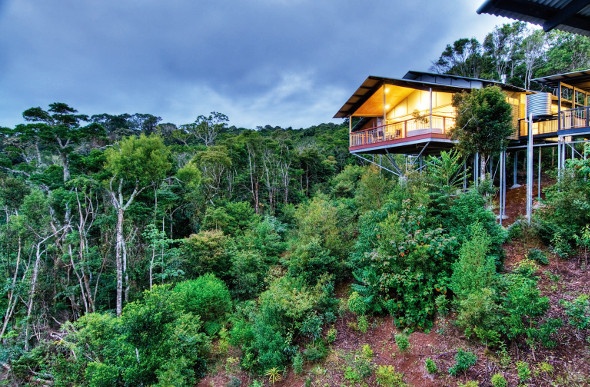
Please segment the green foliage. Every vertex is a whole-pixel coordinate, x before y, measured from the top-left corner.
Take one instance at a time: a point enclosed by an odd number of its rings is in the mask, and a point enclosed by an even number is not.
[[[376,382],[378,386],[389,387],[404,387],[407,385],[403,381],[403,374],[396,371],[394,366],[390,365],[378,365],[375,371],[375,376]]]
[[[155,135],[147,136],[142,134],[138,137],[133,136],[123,139],[116,147],[108,148],[105,152],[106,160],[105,169],[118,179],[122,179],[129,182],[133,185],[145,186],[161,180],[170,169],[172,165],[170,161],[170,151],[164,144],[161,137]]]
[[[232,308],[232,302],[229,290],[223,281],[217,278],[212,274],[206,274],[194,280],[189,280],[178,283],[174,288],[174,292],[179,296],[178,305],[185,311],[199,316],[203,322],[203,326],[207,334],[211,336],[218,332],[221,328]]]
[[[329,344],[331,344],[335,342],[337,338],[338,332],[336,328],[332,327],[330,328],[329,328],[326,334],[326,342]]]
[[[460,348],[455,356],[455,363],[448,371],[451,376],[456,376],[467,371],[471,367],[476,364],[477,360],[477,356],[473,353],[468,351],[464,351],[464,350]]]
[[[307,242],[303,242],[297,245],[290,255],[287,263],[289,270],[289,274],[294,277],[299,277],[304,279],[308,284],[313,285],[322,274],[327,273],[338,273],[340,265],[336,258],[330,255],[330,251],[322,246],[320,238],[312,237]]]
[[[488,155],[506,149],[509,141],[508,137],[512,135],[514,130],[512,122],[512,107],[506,100],[506,96],[500,88],[495,86],[478,89],[472,89],[470,93],[464,92],[453,95],[453,105],[457,110],[456,125],[451,134],[452,139],[459,141],[458,147],[466,156],[478,152]]]
[[[303,357],[300,352],[296,352],[298,353],[293,357],[293,369],[294,373],[298,375],[302,373],[303,371],[303,363],[304,365]]]
[[[493,259],[487,258],[491,243],[491,239],[481,224],[475,223],[471,228],[472,237],[462,244],[459,254],[459,260],[452,264],[453,272],[449,287],[453,290],[458,300],[462,300],[481,289],[495,286],[493,285],[496,278],[496,271]]]
[[[527,260],[528,259],[543,265],[548,265],[549,263],[548,257],[547,257],[546,253],[541,250],[534,248],[532,250],[531,248],[526,256]]]
[[[485,344],[492,347],[500,344],[503,330],[502,319],[503,309],[497,298],[495,291],[490,288],[484,288],[477,292],[472,293],[462,300],[458,301],[458,308],[457,325],[463,329],[467,337],[471,337],[475,336]]]
[[[441,284],[449,274],[452,257],[452,250],[455,240],[438,227],[429,227],[429,219],[426,207],[421,203],[411,199],[401,202],[401,208],[395,209],[396,204],[387,204],[378,212],[368,212],[360,222],[370,222],[361,226],[361,231],[352,262],[357,268],[354,273],[355,277],[360,283],[353,285],[353,289],[362,297],[369,311],[376,312],[388,311],[394,316],[398,325],[425,327],[429,326],[435,311],[434,299],[445,290]]]
[[[402,353],[407,351],[410,347],[409,337],[405,334],[399,333],[401,334],[395,334],[394,339],[396,344],[398,348]]]
[[[367,309],[367,305],[357,291],[353,291],[349,297],[348,300],[347,305],[350,311],[358,315],[363,315],[366,313]]]
[[[576,328],[580,330],[590,329],[590,305],[589,296],[586,294],[582,294],[573,300],[574,301],[561,300],[560,303],[564,308],[565,312],[568,317],[568,323]]]
[[[320,340],[306,344],[303,354],[304,357],[307,361],[314,362],[322,360],[327,356],[329,352],[329,348],[325,344],[324,342]]]
[[[491,383],[493,387],[507,387],[508,385],[508,383],[506,379],[502,374],[498,373],[496,374],[494,374],[491,379]]]
[[[207,207],[201,228],[203,230],[220,230],[226,235],[234,236],[243,234],[260,220],[248,202],[228,202],[221,206],[211,207]]]
[[[344,373],[344,377],[349,381],[358,383],[372,375],[374,366],[372,362],[373,351],[367,344],[360,350],[354,351],[345,355],[345,359],[346,365]]]
[[[430,374],[435,374],[438,372],[438,368],[435,362],[431,358],[427,358],[425,361],[425,367],[426,371]]]
[[[181,254],[185,262],[183,266],[189,278],[194,277],[208,273],[212,273],[221,278],[227,278],[229,269],[227,263],[229,259],[229,238],[221,231],[215,229],[210,231],[202,231],[197,234],[193,234],[183,240],[182,239]]]
[[[547,188],[544,206],[535,211],[534,218],[539,228],[539,235],[545,242],[550,243],[556,253],[563,258],[574,256],[574,250],[577,246],[576,237],[580,237],[585,226],[590,223],[590,185],[585,181],[584,176],[579,176],[579,171],[583,169],[580,165],[566,167],[561,174],[558,182],[554,185]],[[587,163],[587,161],[580,161],[580,163]]]
[[[369,327],[369,323],[366,315],[359,315],[357,318],[357,327],[358,331],[364,334],[367,333]]]
[[[527,362],[521,361],[517,361],[516,364],[517,371],[519,382],[523,383],[529,380],[532,376],[531,371]]]
[[[241,346],[244,353],[242,364],[247,369],[262,370],[285,366],[290,357],[297,353],[293,341],[307,337],[313,340],[306,348],[303,355],[310,356],[316,360],[324,357],[327,353],[327,348],[322,340],[317,340],[321,332],[321,324],[325,321],[330,321],[336,304],[333,295],[333,286],[327,277],[319,278],[315,286],[311,287],[300,278],[280,277],[272,282],[267,290],[260,295],[258,309],[248,311],[244,319],[236,321],[231,331],[232,342]]]
[[[430,156],[427,160],[427,171],[429,179],[429,185],[437,191],[447,195],[452,195],[457,193],[462,186],[463,181],[466,177],[466,172],[463,166],[463,157],[457,150],[452,150],[448,152],[445,151],[441,152],[439,157]]]
[[[201,323],[199,317],[183,309],[177,295],[167,287],[155,286],[152,290],[144,293],[142,300],[133,302],[125,306],[120,319],[107,314],[88,314],[82,317],[72,326],[66,325],[67,334],[63,341],[56,343],[56,351],[52,361],[56,384],[83,383],[90,385],[138,385],[142,384],[165,385],[192,385],[205,372],[205,360],[209,347],[209,339],[201,332]],[[76,375],[70,374],[77,369]]]
[[[265,374],[268,378],[270,383],[274,385],[275,383],[280,381],[281,379],[282,381],[282,371],[276,367],[275,367],[268,369],[265,373]]]
[[[504,276],[506,292],[504,296],[504,306],[506,315],[504,319],[505,333],[509,339],[513,339],[521,335],[523,335],[529,339],[538,339],[543,332],[542,325],[538,322],[538,318],[544,315],[549,306],[549,301],[547,297],[541,297],[535,280],[521,274],[508,274]]]

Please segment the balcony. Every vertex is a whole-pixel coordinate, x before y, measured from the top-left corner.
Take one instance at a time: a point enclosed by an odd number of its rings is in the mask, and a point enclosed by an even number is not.
[[[564,110],[557,114],[553,115],[550,119],[533,123],[533,136],[544,137],[555,137],[559,134],[566,135],[590,132],[590,105],[573,109]],[[526,119],[519,119],[519,136],[526,137],[528,133],[528,124]]]
[[[560,114],[561,126],[561,130],[586,129],[590,128],[590,124],[589,120],[590,116],[590,106],[585,106],[569,110],[562,111]]]
[[[383,146],[401,146],[409,142],[427,139],[435,139],[448,140],[448,132],[455,124],[455,120],[453,117],[432,115],[425,118],[419,119],[414,118],[402,121],[395,122],[384,125],[352,132],[350,135],[350,150],[352,151]]]

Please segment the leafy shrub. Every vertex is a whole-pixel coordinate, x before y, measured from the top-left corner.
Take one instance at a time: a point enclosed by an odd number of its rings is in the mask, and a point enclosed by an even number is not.
[[[435,374],[438,372],[438,368],[435,362],[431,358],[427,358],[425,361],[425,367],[428,373],[431,374]]]
[[[241,346],[244,354],[242,362],[243,368],[261,371],[276,368],[281,368],[287,365],[290,358],[296,355],[298,349],[293,343],[306,337],[310,338],[317,337],[321,332],[321,323],[330,319],[328,315],[332,316],[336,301],[333,296],[333,285],[329,278],[325,276],[318,278],[316,286],[310,287],[300,278],[286,277],[279,278],[271,283],[268,289],[260,295],[258,302],[259,306],[257,310],[245,311],[244,316],[236,321],[231,331],[232,341]],[[324,342],[317,339],[307,345],[302,355],[307,359],[319,360],[327,356],[328,350]]]
[[[465,299],[470,295],[479,292],[479,289],[493,287],[496,276],[496,268],[493,260],[487,257],[491,244],[491,238],[481,224],[475,223],[470,227],[472,236],[463,243],[459,252],[459,259],[452,266],[453,271],[449,285],[459,300]]]
[[[471,352],[465,351],[460,348],[455,356],[455,363],[448,371],[450,375],[455,376],[466,371],[471,367],[476,364],[477,360],[477,356]]]
[[[119,319],[108,314],[92,313],[84,315],[73,324],[64,326],[67,333],[62,341],[56,344],[57,350],[51,363],[57,365],[52,371],[57,385],[83,384],[94,385],[193,385],[204,373],[206,364],[205,359],[209,351],[209,338],[203,333],[200,318],[183,309],[179,295],[166,286],[155,286],[149,291],[144,292],[142,299],[126,304]],[[76,380],[71,379],[73,370],[76,370]],[[75,356],[76,353],[83,353],[88,356]],[[66,362],[70,363],[67,367],[61,366]]]
[[[362,298],[357,291],[353,291],[349,297],[348,300],[347,304],[350,311],[358,315],[364,315],[367,311],[367,306]]]
[[[367,316],[363,315],[359,315],[357,319],[357,327],[358,331],[364,334],[365,333],[367,333],[369,326]]]
[[[209,273],[213,273],[220,278],[224,279],[228,277],[229,265],[226,264],[229,260],[229,245],[230,239],[221,230],[207,230],[192,235],[182,240],[181,249],[181,256],[185,262],[183,266],[187,277],[192,278]]]
[[[335,342],[338,333],[336,328],[332,327],[327,331],[326,336],[326,342],[330,344]]]
[[[379,365],[375,371],[375,376],[376,382],[378,386],[389,387],[404,387],[407,385],[403,381],[403,374],[400,372],[396,372],[395,367],[391,365]]]
[[[477,292],[471,293],[464,299],[458,301],[458,306],[457,325],[464,330],[465,335],[470,338],[475,336],[485,344],[492,347],[500,344],[503,329],[502,326],[502,316],[504,312],[502,305],[497,301],[497,297],[495,291],[489,288],[484,288]]]
[[[255,298],[264,290],[265,284],[265,279],[268,273],[269,266],[264,257],[258,250],[248,249],[238,250],[230,252],[231,267],[228,274],[231,279],[231,294],[236,298],[244,300]]]
[[[364,344],[361,349],[361,354],[364,358],[369,359],[369,360],[373,358],[374,354],[374,353],[372,349],[369,344]]]
[[[549,261],[547,255],[541,250],[534,248],[532,250],[531,248],[526,256],[527,260],[528,259],[538,263],[542,265],[548,265]]]
[[[448,315],[449,311],[449,304],[450,304],[449,300],[445,294],[441,294],[435,298],[435,303],[437,311],[439,315],[444,316]]]
[[[303,362],[303,357],[299,351],[294,357],[293,360],[293,369],[294,373],[299,375],[300,374],[303,372],[303,366],[304,360]]]
[[[361,296],[371,312],[381,313],[387,311],[393,315],[398,326],[428,327],[435,312],[434,298],[445,290],[439,283],[444,283],[444,278],[449,275],[451,255],[454,239],[445,234],[441,228],[428,226],[429,222],[427,208],[414,199],[408,199],[401,204],[401,208],[395,208],[399,204],[388,203],[380,211],[366,213],[361,220],[361,231],[351,263],[357,267],[354,273],[357,284],[353,284],[353,289]]]
[[[539,227],[539,234],[544,241],[551,244],[555,252],[563,258],[567,258],[573,255],[573,251],[576,244],[575,236],[581,235],[583,228],[590,223],[590,187],[585,180],[585,176],[579,176],[580,169],[571,166],[572,161],[568,161],[568,166],[561,174],[558,183],[546,189],[546,196],[543,207],[539,208],[535,213],[535,219]],[[576,160],[575,162],[588,163],[584,160]]]
[[[326,346],[324,342],[320,340],[320,341],[313,342],[307,344],[303,352],[303,355],[307,361],[313,362],[318,361],[324,359],[328,355],[329,351],[328,347]]]
[[[495,374],[494,374],[491,379],[491,383],[493,387],[507,387],[508,385],[506,378],[501,374],[499,373]]]
[[[569,324],[580,330],[589,329],[590,327],[590,305],[589,296],[585,294],[582,294],[572,301],[561,300],[560,304],[564,307],[566,315],[568,316],[568,320]]]
[[[396,334],[394,337],[397,346],[400,351],[401,352],[405,352],[409,349],[410,345],[409,339],[407,335],[405,334]]]
[[[528,259],[522,259],[516,266],[513,270],[513,274],[518,274],[530,279],[536,280],[536,275],[539,268],[536,262],[532,260]]]
[[[514,339],[521,335],[526,337],[529,340],[540,340],[546,344],[554,344],[549,340],[549,336],[555,332],[559,326],[558,320],[548,320],[544,323],[540,322],[541,317],[545,314],[549,307],[549,299],[546,297],[541,297],[536,281],[537,280],[521,274],[512,273],[503,276],[505,289],[503,306],[506,314],[503,320],[504,332],[508,339]]]
[[[531,378],[531,372],[528,363],[523,361],[517,361],[516,364],[517,371],[518,377],[520,382],[523,383],[527,381]]]
[[[308,284],[313,285],[322,274],[329,273],[340,273],[339,264],[335,257],[331,256],[330,251],[321,244],[320,238],[316,237],[312,237],[306,242],[302,242],[298,243],[290,255],[287,263],[289,270],[289,274],[294,277],[302,277]]]
[[[480,382],[471,380],[469,381],[464,382],[466,383],[458,383],[458,387],[478,387]]]
[[[225,283],[212,274],[206,274],[194,280],[189,280],[178,283],[174,288],[174,292],[179,295],[179,303],[183,310],[200,316],[203,322],[205,331],[210,335],[217,333],[221,327],[232,307],[231,295]]]

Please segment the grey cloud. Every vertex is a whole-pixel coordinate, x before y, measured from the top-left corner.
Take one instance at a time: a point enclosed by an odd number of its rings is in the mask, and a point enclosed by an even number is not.
[[[475,14],[476,4],[469,0],[446,2],[422,0],[412,2],[341,0],[312,1],[308,0],[222,0],[212,1],[169,0],[120,1],[108,0],[41,2],[30,0],[0,1],[0,125],[11,126],[22,121],[19,114],[29,107],[64,101],[86,114],[146,112],[161,116],[164,120],[180,124],[192,121],[196,116],[214,110],[227,113],[233,125],[253,127],[266,124],[299,127],[327,121],[367,75],[401,76],[409,69],[426,70],[448,42],[489,31],[503,20]]]

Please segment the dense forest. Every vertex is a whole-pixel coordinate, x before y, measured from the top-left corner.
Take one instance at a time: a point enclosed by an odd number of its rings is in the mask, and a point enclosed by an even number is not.
[[[438,318],[450,318],[462,335],[501,357],[516,349],[527,353],[559,347],[563,327],[572,327],[583,340],[590,336],[590,306],[587,293],[567,294],[556,307],[539,289],[539,268],[552,259],[568,260],[585,268],[590,240],[590,159],[571,160],[559,180],[547,193],[532,225],[519,220],[506,229],[498,225],[493,210],[495,188],[490,180],[464,191],[463,154],[455,151],[426,159],[423,168],[400,155],[398,164],[405,167],[400,178],[363,163],[348,153],[348,122],[298,129],[273,127],[237,128],[219,111],[197,117],[194,122],[176,126],[150,114],[86,115],[65,103],[57,102],[45,107],[32,107],[23,113],[24,123],[0,130],[0,264],[1,276],[0,385],[190,386],[216,370],[247,374],[250,385],[276,384],[289,372],[305,376],[304,385],[312,385],[314,376],[306,370],[329,357],[339,334],[336,323],[347,316],[348,326],[362,336],[382,317],[391,316],[396,330],[395,343],[401,352],[409,346],[408,333],[430,331]],[[526,87],[537,76],[590,67],[590,39],[558,32],[544,33],[515,23],[495,28],[482,43],[464,38],[447,47],[433,67],[436,71],[495,79],[506,76],[509,82]],[[343,384],[404,385],[403,376],[390,366],[372,364],[373,349],[366,345],[344,358]],[[534,240],[546,247],[527,250],[526,258],[508,271],[505,266],[505,243]],[[478,359],[468,350],[458,349],[449,377],[464,377]],[[525,362],[517,371],[522,383],[534,377]],[[498,387],[507,381],[499,372],[486,382]],[[437,363],[428,357],[425,366],[429,373],[437,374]],[[234,376],[226,384],[238,386],[244,381]],[[550,312],[553,307],[560,309],[563,319]]]

